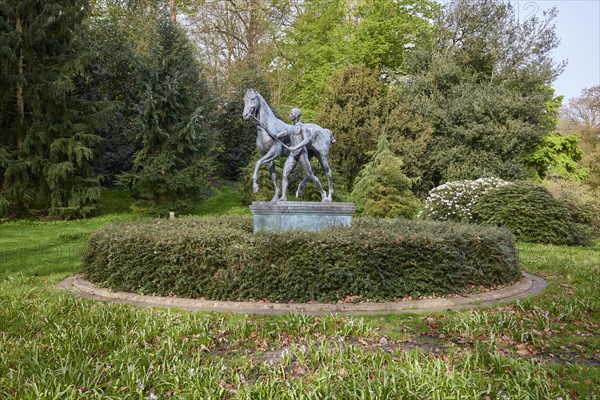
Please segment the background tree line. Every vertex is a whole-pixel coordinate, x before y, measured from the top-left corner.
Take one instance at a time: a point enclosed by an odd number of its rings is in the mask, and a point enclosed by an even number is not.
[[[157,209],[190,210],[218,181],[243,181],[254,156],[255,128],[241,119],[243,87],[256,87],[282,116],[293,107],[302,108],[305,122],[316,122],[333,131],[337,141],[330,152],[340,191],[356,199],[369,199],[374,214],[408,215],[417,207],[414,195],[423,198],[431,188],[448,181],[493,176],[508,180],[541,179],[556,174],[597,187],[600,181],[598,142],[598,89],[592,87],[560,110],[561,98],[555,96],[551,84],[565,66],[552,60],[551,53],[558,43],[553,23],[555,11],[519,22],[512,5],[500,0],[455,1],[443,7],[431,0],[238,0],[220,1],[198,0],[21,0],[0,3],[0,154],[0,216],[23,216],[37,212],[65,218],[93,215],[102,186],[125,188],[139,201]],[[383,173],[390,179],[376,179]]]

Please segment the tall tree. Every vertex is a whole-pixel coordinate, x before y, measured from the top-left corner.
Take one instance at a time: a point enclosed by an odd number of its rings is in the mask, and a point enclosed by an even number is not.
[[[213,171],[211,152],[213,143],[206,124],[206,116],[210,103],[206,83],[201,77],[199,65],[196,60],[193,48],[181,28],[166,18],[159,19],[157,42],[152,44],[141,75],[146,86],[139,108],[139,115],[134,132],[137,139],[141,141],[143,147],[136,153],[132,172],[120,176],[120,183],[132,191],[136,198],[149,200],[156,205],[184,208],[191,204],[185,200],[197,199],[206,193],[209,178]]]
[[[371,70],[363,66],[358,65],[348,67],[341,70],[334,76],[328,88],[326,97],[319,107],[317,120],[320,125],[332,131],[336,141],[331,147],[331,162],[337,169],[344,179],[346,190],[350,191],[359,172],[370,159],[369,152],[375,149],[381,131],[382,115],[384,99],[384,87],[378,76]]]
[[[93,130],[105,120],[106,103],[87,100],[77,92],[75,81],[85,73],[91,56],[83,48],[81,38],[84,32],[82,23],[88,10],[88,2],[84,0],[52,1],[19,0],[0,3],[0,53],[4,59],[0,66],[0,132],[0,215],[27,213],[27,209],[47,209],[51,215],[66,217],[84,216],[93,213],[100,191],[99,182],[90,164],[94,157],[94,148],[100,140]]]
[[[513,7],[508,1],[492,0],[458,0],[448,4],[442,13],[435,20],[437,28],[429,49],[418,49],[412,53],[410,67],[412,74],[399,85],[405,92],[405,101],[421,110],[420,114],[433,125],[433,132],[426,151],[416,168],[423,171],[420,190],[424,191],[445,181],[471,179],[488,176],[495,176],[507,179],[527,178],[535,174],[526,159],[556,127],[554,92],[549,86],[563,68],[563,64],[555,64],[551,52],[558,44],[553,23],[557,11],[551,10],[540,19],[533,17],[521,22],[516,17]]]
[[[143,74],[152,43],[158,42],[157,19],[162,15],[168,15],[172,22],[170,3],[165,1],[145,0],[92,0],[91,11],[85,23],[88,27],[86,46],[94,56],[90,66],[91,73],[78,85],[86,98],[110,100],[115,106],[111,112],[107,127],[96,131],[103,139],[94,164],[95,170],[102,175],[104,185],[113,186],[117,176],[132,169],[134,153],[141,149],[141,142],[133,132],[140,112],[139,106],[146,93],[146,79],[149,74]]]
[[[426,197],[427,193],[420,184],[420,179],[426,172],[423,168],[421,161],[427,157],[434,131],[433,124],[422,113],[422,109],[412,101],[409,93],[396,86],[390,86],[386,92],[384,109],[383,113],[384,119],[383,123],[389,143],[390,150],[396,155],[402,155],[402,160],[404,164],[403,171],[410,177],[415,180],[413,187],[417,196]]]
[[[588,169],[589,175],[586,183],[593,188],[600,188],[600,84],[589,88],[584,89],[579,97],[570,100],[567,105],[561,109],[561,118],[560,130],[565,134],[579,133],[581,147],[583,154],[580,165]]]
[[[274,39],[288,23],[294,14],[292,0],[230,0],[228,1],[211,1],[193,2],[185,7],[189,30],[198,44],[209,68],[212,87],[221,95],[226,96],[236,89],[236,77],[240,70],[245,71],[252,69],[266,71],[274,48]]]
[[[274,76],[279,84],[280,89],[275,88],[276,104],[284,109],[294,106],[300,106],[309,120],[325,97],[326,90],[332,77],[338,70],[351,65],[361,64],[377,71],[389,82],[393,81],[399,73],[405,72],[404,65],[406,56],[414,46],[427,41],[431,30],[430,18],[437,7],[435,2],[427,0],[381,0],[369,1],[327,0],[325,1],[306,1],[290,27],[286,29],[278,47],[280,52],[273,62],[275,66]]]
[[[338,46],[343,40],[343,29],[345,17],[347,12],[344,0],[336,0],[314,1],[310,0],[304,3],[292,26],[286,31],[280,46],[281,54],[275,58],[274,63],[277,67],[274,72],[277,84],[274,88],[280,98],[276,99],[275,106],[284,110],[299,106],[303,111],[304,118],[309,121],[313,119],[315,111],[322,99],[330,79],[339,66],[339,57]]]
[[[94,161],[94,168],[102,176],[104,185],[109,186],[114,184],[116,176],[131,169],[135,151],[139,150],[140,144],[132,135],[133,123],[138,113],[136,106],[140,101],[143,86],[139,59],[146,53],[137,42],[145,41],[154,35],[153,26],[149,26],[148,19],[154,19],[151,8],[145,13],[133,2],[129,2],[128,7],[108,1],[95,1],[86,22],[89,28],[86,46],[94,55],[90,65],[90,74],[78,84],[83,95],[90,100],[104,99],[113,102],[114,106],[106,127],[97,130],[97,134],[104,139],[98,149],[98,156]],[[143,12],[147,18],[139,18]]]

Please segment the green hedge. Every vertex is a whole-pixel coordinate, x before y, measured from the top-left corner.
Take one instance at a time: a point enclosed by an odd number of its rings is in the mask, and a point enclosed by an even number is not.
[[[294,232],[252,234],[251,217],[186,218],[173,221],[157,220],[107,225],[92,234],[84,252],[84,272],[87,278],[116,290],[219,300],[320,301],[337,301],[351,295],[370,300],[388,300],[411,296],[465,292],[473,286],[488,286],[511,282],[520,276],[513,235],[503,229],[449,223],[356,219],[352,228],[333,228],[318,233]]]
[[[540,185],[523,181],[492,189],[479,199],[472,209],[474,220],[480,223],[507,227],[520,241],[564,245],[586,245],[591,239],[591,229],[582,224],[576,223],[573,214],[563,202],[555,198],[547,189]]]

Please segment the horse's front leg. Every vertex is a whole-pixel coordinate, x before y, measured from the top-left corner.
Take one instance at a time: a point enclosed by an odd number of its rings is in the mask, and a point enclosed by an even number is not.
[[[254,193],[257,193],[259,189],[258,180],[258,172],[260,168],[263,164],[272,162],[282,152],[280,147],[273,145],[265,155],[256,162],[252,179],[252,188]],[[276,186],[276,192],[278,189],[277,184]]]

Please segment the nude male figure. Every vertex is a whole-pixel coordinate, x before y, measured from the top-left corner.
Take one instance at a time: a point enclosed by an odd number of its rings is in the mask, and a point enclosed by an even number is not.
[[[316,185],[320,192],[322,197],[322,202],[327,201],[327,195],[322,186],[319,180],[315,175],[309,161],[308,152],[306,147],[312,139],[312,134],[309,129],[305,129],[300,121],[301,113],[301,109],[295,108],[291,110],[290,117],[294,124],[292,128],[276,134],[278,139],[289,134],[290,142],[290,153],[284,165],[283,171],[282,188],[282,195],[280,201],[287,201],[287,189],[290,175],[293,169],[298,162],[301,164],[306,176]]]

